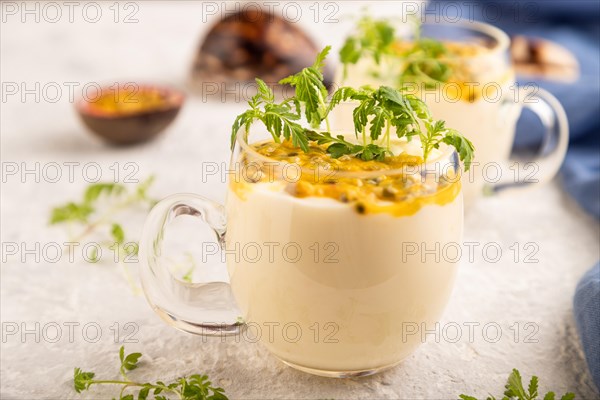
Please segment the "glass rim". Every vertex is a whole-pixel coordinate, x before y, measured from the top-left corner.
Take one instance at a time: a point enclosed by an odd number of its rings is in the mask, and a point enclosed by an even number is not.
[[[455,29],[462,29],[474,31],[481,33],[496,40],[496,45],[493,47],[488,49],[489,51],[481,54],[457,56],[454,58],[465,59],[475,59],[492,55],[496,53],[503,53],[508,51],[511,41],[509,36],[503,30],[485,22],[476,21],[465,19],[460,19],[454,22],[446,21],[433,21],[427,20],[438,17],[440,16],[430,16],[429,19],[426,15],[422,25],[431,26],[443,26],[444,28]]]
[[[444,144],[445,148],[441,152],[439,156],[426,162],[415,165],[419,168],[414,172],[423,171],[429,173],[434,172],[439,175],[443,175],[444,170],[439,170],[436,166],[442,161],[447,161],[446,165],[455,165],[454,170],[460,170],[460,163],[458,160],[458,154],[455,148],[449,145]],[[322,171],[325,175],[333,170],[321,167],[314,169],[306,167],[302,167],[295,163],[286,161],[276,160],[264,155],[253,149],[245,138],[243,134],[238,134],[235,141],[240,145],[241,149],[252,154],[252,157],[274,164],[278,164],[284,167],[291,165],[299,167],[302,172],[314,174],[317,171]],[[406,167],[369,171],[365,170],[361,171],[344,171],[334,169],[336,178],[363,178],[361,179],[375,178],[384,175],[399,175],[406,174]],[[351,135],[346,131],[338,131],[332,130],[331,134],[342,134]],[[419,140],[417,137],[411,140]]]

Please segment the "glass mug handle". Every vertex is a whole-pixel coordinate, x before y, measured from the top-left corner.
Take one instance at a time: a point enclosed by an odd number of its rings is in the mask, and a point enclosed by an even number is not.
[[[529,87],[519,87],[517,90],[519,102],[523,108],[528,109],[537,115],[544,128],[544,138],[539,152],[533,157],[523,162],[514,163],[510,168],[514,171],[505,175],[513,177],[511,181],[503,180],[499,182],[487,184],[483,192],[490,195],[502,192],[507,189],[530,187],[535,184],[542,184],[551,180],[558,172],[565,157],[568,146],[569,134],[568,122],[565,111],[560,103],[553,95],[541,88],[537,88],[537,92],[531,93]]]
[[[225,282],[195,283],[184,282],[173,275],[167,266],[160,261],[165,230],[175,218],[185,215],[196,217],[208,225],[216,235],[219,246],[224,250],[226,230],[226,218],[224,206],[194,194],[177,194],[160,201],[150,212],[143,229],[139,251],[141,281],[146,298],[156,313],[169,324],[185,332],[210,336],[224,336],[238,334],[244,326],[229,283]]]

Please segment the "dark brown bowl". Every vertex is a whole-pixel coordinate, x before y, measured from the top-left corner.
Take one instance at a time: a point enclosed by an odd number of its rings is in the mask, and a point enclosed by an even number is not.
[[[138,85],[130,83],[115,89],[115,85],[102,88],[102,94],[96,98],[89,101],[82,99],[76,104],[76,108],[85,125],[95,134],[112,144],[121,145],[129,145],[149,141],[166,129],[169,124],[173,122],[182,107],[185,97],[180,91],[170,88],[151,85]]]

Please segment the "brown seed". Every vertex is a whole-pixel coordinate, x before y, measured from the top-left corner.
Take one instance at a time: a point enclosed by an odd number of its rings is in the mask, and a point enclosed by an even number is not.
[[[357,203],[355,209],[356,207],[356,211],[360,214],[365,214],[366,212],[366,207],[361,203]]]
[[[384,188],[382,193],[383,197],[388,198],[395,198],[396,194],[400,193],[399,192],[398,189],[397,189],[392,186],[388,186]]]

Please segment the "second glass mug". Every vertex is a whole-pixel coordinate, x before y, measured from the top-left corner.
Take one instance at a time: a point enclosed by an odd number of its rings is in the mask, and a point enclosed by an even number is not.
[[[421,342],[421,329],[431,329],[440,317],[452,291],[459,259],[448,257],[422,257],[421,245],[430,250],[461,243],[463,226],[463,203],[458,155],[449,146],[435,158],[416,168],[379,171],[335,171],[307,170],[291,163],[276,161],[259,153],[239,134],[231,160],[226,207],[194,194],[178,194],[161,201],[148,216],[140,244],[141,279],[147,299],[155,311],[172,326],[190,333],[204,335],[234,335],[252,327],[268,350],[286,364],[309,373],[331,377],[367,376],[397,364],[413,352]],[[195,216],[212,228],[222,249],[242,248],[248,244],[275,247],[274,256],[256,258],[226,257],[229,282],[189,283],[175,277],[161,258],[164,234],[170,223],[180,215]],[[365,211],[356,204],[315,197],[297,197],[289,193],[290,182],[298,182],[306,177],[320,182],[327,179],[377,182],[384,174],[386,179],[419,180],[407,201]],[[287,256],[283,250],[289,243],[293,249]],[[315,245],[320,248],[320,255],[312,251]]]
[[[479,196],[496,194],[510,188],[525,187],[551,180],[559,170],[567,150],[569,133],[566,115],[558,100],[549,93],[535,85],[518,87],[515,82],[515,73],[511,65],[509,53],[510,38],[501,30],[486,23],[466,21],[452,22],[425,22],[422,26],[423,36],[462,44],[484,46],[485,52],[455,56],[449,59],[460,72],[464,81],[442,84],[436,88],[423,88],[421,84],[411,83],[408,77],[404,83],[408,92],[419,95],[426,103],[435,119],[445,120],[448,126],[458,130],[473,142],[476,152],[476,157],[471,170],[463,175],[464,196],[467,204]],[[397,71],[401,71],[403,58],[388,56],[377,65],[370,58],[364,57],[355,65],[349,65],[345,74],[338,70],[338,85],[357,87],[364,85],[397,87],[399,83]],[[544,131],[544,139],[536,156],[511,155],[517,122],[523,109],[528,109],[538,116]],[[351,128],[353,104],[339,106],[334,112],[334,125],[336,129],[347,130]]]

